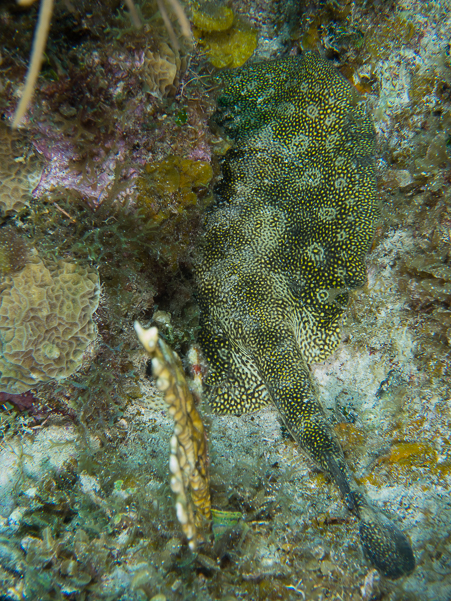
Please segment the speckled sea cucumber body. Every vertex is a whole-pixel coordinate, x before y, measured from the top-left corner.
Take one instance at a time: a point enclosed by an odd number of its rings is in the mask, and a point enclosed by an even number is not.
[[[215,120],[235,143],[225,156],[222,167],[223,178],[215,188],[216,200],[206,219],[205,234],[197,274],[202,329],[201,342],[211,369],[207,381],[210,403],[216,412],[239,413],[255,410],[272,400],[295,439],[316,463],[337,482],[349,509],[360,519],[360,537],[367,556],[384,574],[394,578],[413,569],[413,555],[406,539],[391,523],[388,527],[351,482],[340,446],[329,426],[311,380],[308,363],[326,358],[339,343],[339,320],[346,306],[349,290],[362,285],[366,279],[364,257],[371,243],[377,214],[373,126],[352,86],[326,61],[312,53],[253,65],[225,75],[225,89],[219,98]]]

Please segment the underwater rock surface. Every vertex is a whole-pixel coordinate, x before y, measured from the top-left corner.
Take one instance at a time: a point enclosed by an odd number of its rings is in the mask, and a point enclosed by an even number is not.
[[[209,439],[213,507],[241,514],[244,518],[210,549],[190,556],[178,523],[168,481],[171,422],[163,413],[164,404],[148,375],[147,358],[135,339],[133,320],[155,324],[188,367],[188,351],[196,338],[199,312],[193,299],[192,251],[208,198],[196,187],[197,203],[186,206],[176,195],[159,195],[151,185],[146,187],[147,216],[137,205],[139,178],[147,178],[146,166],[177,160],[209,161],[215,174],[229,143],[208,131],[208,119],[214,109],[213,70],[202,49],[182,47],[180,68],[164,99],[152,96],[145,53],[160,54],[160,42],[171,44],[155,2],[141,4],[144,26],[136,32],[118,2],[82,0],[76,4],[56,3],[42,70],[17,148],[4,146],[7,185],[22,172],[19,213],[0,203],[0,234],[7,230],[0,252],[2,274],[18,272],[24,266],[21,254],[13,264],[8,253],[20,250],[23,238],[42,255],[98,268],[102,292],[95,318],[99,335],[94,355],[62,383],[48,382],[27,393],[27,412],[0,395],[0,453],[11,460],[3,490],[0,526],[0,590],[8,601],[65,598],[101,600],[207,601],[333,599],[348,601],[449,601],[451,597],[451,513],[449,503],[451,484],[451,385],[449,268],[451,211],[449,138],[451,69],[450,52],[451,6],[449,0],[380,2],[232,0],[233,14],[247,18],[259,36],[254,61],[319,50],[363,94],[377,131],[377,175],[381,215],[367,260],[368,285],[352,292],[343,320],[341,342],[331,357],[310,366],[328,417],[352,469],[377,505],[398,516],[413,545],[418,568],[409,576],[390,583],[365,564],[354,519],[349,515],[335,486],[314,470],[280,424],[276,410],[270,406],[242,417],[213,415],[201,407]],[[0,108],[6,128],[15,111],[28,64],[38,8],[38,2],[19,10],[12,1],[0,8]],[[38,470],[29,471],[36,443],[46,440]],[[160,223],[148,218],[157,210],[169,217]],[[205,366],[198,362],[195,377],[205,375]],[[20,242],[13,248],[10,235]]]

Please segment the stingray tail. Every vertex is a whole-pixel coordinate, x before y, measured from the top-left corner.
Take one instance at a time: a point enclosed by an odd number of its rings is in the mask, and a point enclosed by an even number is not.
[[[360,520],[359,527],[360,539],[365,555],[370,563],[389,579],[396,579],[413,571],[415,567],[415,560],[411,546],[406,536],[381,512],[372,506],[357,486],[353,478],[349,474],[342,450],[326,418],[311,381],[309,370],[296,344],[287,344],[287,334],[270,336],[266,332],[265,341],[265,350],[262,357],[262,344],[258,345],[256,354],[258,366],[272,399],[288,428],[303,449],[325,473],[329,475],[337,485],[350,512]]]

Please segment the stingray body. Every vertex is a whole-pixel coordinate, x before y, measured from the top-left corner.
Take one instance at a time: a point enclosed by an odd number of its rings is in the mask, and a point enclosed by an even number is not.
[[[255,410],[272,401],[291,433],[311,459],[336,482],[350,511],[360,519],[360,537],[367,558],[385,575],[394,579],[414,569],[414,557],[406,537],[365,499],[348,473],[340,445],[334,437],[312,383],[308,363],[325,359],[339,344],[339,320],[347,304],[349,290],[364,284],[366,277],[364,258],[370,244],[378,215],[374,162],[374,128],[354,89],[328,62],[313,53],[252,65],[223,76],[225,85],[214,120],[234,142],[222,161],[222,178],[215,190],[215,201],[208,214],[197,274],[202,329],[200,342],[211,368],[206,383],[211,406],[215,412],[239,414]]]

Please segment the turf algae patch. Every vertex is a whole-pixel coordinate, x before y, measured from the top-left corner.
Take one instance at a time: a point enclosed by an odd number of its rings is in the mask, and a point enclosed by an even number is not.
[[[205,234],[197,274],[202,329],[201,342],[211,368],[207,381],[211,407],[217,412],[238,414],[255,410],[273,401],[287,426],[304,451],[337,485],[349,510],[360,520],[360,538],[367,559],[388,578],[397,578],[414,570],[415,561],[408,541],[401,531],[367,501],[348,471],[341,448],[325,416],[310,376],[308,363],[325,359],[339,344],[339,321],[347,305],[349,291],[366,283],[364,257],[369,248],[378,216],[374,167],[374,129],[355,90],[327,62],[311,52],[300,58],[294,57],[252,65],[237,72],[226,72],[215,121],[235,143],[223,159],[222,179],[216,188],[216,200],[206,219]]]
[[[11,132],[4,124],[0,122],[0,215],[10,215],[26,208],[31,200],[33,188],[39,183],[42,170],[40,159],[34,153],[25,137],[17,132]]]

